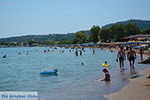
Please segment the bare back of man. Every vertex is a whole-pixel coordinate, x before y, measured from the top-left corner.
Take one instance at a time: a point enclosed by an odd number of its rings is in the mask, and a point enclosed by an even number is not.
[[[123,47],[121,47],[120,50],[117,55],[117,58],[119,58],[120,66],[121,70],[123,66],[124,67],[125,54],[125,50],[124,52]]]
[[[130,50],[131,51],[129,51],[127,56],[130,63],[130,67],[133,67],[134,69],[134,63],[136,58],[136,54],[134,50],[133,51],[131,47]]]

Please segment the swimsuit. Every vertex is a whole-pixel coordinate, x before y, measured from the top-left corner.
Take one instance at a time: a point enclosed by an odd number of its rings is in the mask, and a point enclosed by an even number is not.
[[[123,62],[124,61],[124,57],[119,57],[119,62]]]
[[[133,55],[131,58],[131,56],[127,59],[130,61],[134,60],[133,61],[135,60],[135,57]]]
[[[110,75],[109,74],[105,74],[105,81],[110,81]]]

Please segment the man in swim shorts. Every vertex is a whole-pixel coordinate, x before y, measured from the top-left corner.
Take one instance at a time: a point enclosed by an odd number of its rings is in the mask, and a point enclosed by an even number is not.
[[[134,50],[133,51],[131,47],[127,55],[127,57],[130,63],[130,67],[133,67],[134,69],[134,63],[136,58],[136,54]]]
[[[123,47],[120,47],[120,50],[118,51],[117,58],[119,58],[120,65],[120,69],[122,69],[124,66],[124,60],[126,59],[125,52],[123,49]]]

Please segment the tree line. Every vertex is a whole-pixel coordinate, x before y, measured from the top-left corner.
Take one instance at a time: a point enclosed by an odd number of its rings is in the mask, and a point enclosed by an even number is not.
[[[90,42],[96,43],[100,41],[102,42],[106,42],[115,41],[113,42],[119,41],[123,41],[123,39],[122,38],[130,35],[145,34],[150,34],[150,29],[140,30],[140,29],[137,25],[132,23],[129,23],[125,25],[119,24],[113,24],[111,27],[107,28],[101,28],[97,25],[95,25],[90,29],[90,33],[92,33],[88,36],[85,32],[79,32],[75,34],[75,38],[72,41],[72,43],[80,43],[78,44]]]
[[[75,33],[75,35],[73,39],[71,40],[62,39],[61,41],[36,41],[32,39],[33,40],[29,40],[26,42],[9,43],[0,43],[0,45],[10,45],[17,46],[21,45],[25,46],[30,45],[32,46],[33,44],[44,45],[48,45],[65,44],[76,44],[91,43],[91,42],[96,43],[100,41],[101,42],[108,42],[115,41],[113,42],[119,41],[123,41],[123,39],[122,38],[130,35],[143,34],[150,34],[150,29],[140,30],[140,29],[137,25],[132,23],[129,23],[125,25],[119,24],[114,24],[108,28],[101,28],[97,25],[92,26],[92,28],[90,30],[90,34],[86,34],[88,33],[84,31],[82,31]]]

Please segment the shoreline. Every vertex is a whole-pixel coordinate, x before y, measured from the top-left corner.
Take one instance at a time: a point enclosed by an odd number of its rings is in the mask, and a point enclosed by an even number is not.
[[[150,73],[150,67],[147,68],[143,69],[145,70],[140,71],[140,74],[144,74],[144,76],[132,79],[131,80],[129,83],[130,84],[128,84],[119,91],[108,95],[105,97],[109,100],[150,100],[150,94],[149,96],[150,90],[150,79],[145,77],[148,76]]]

